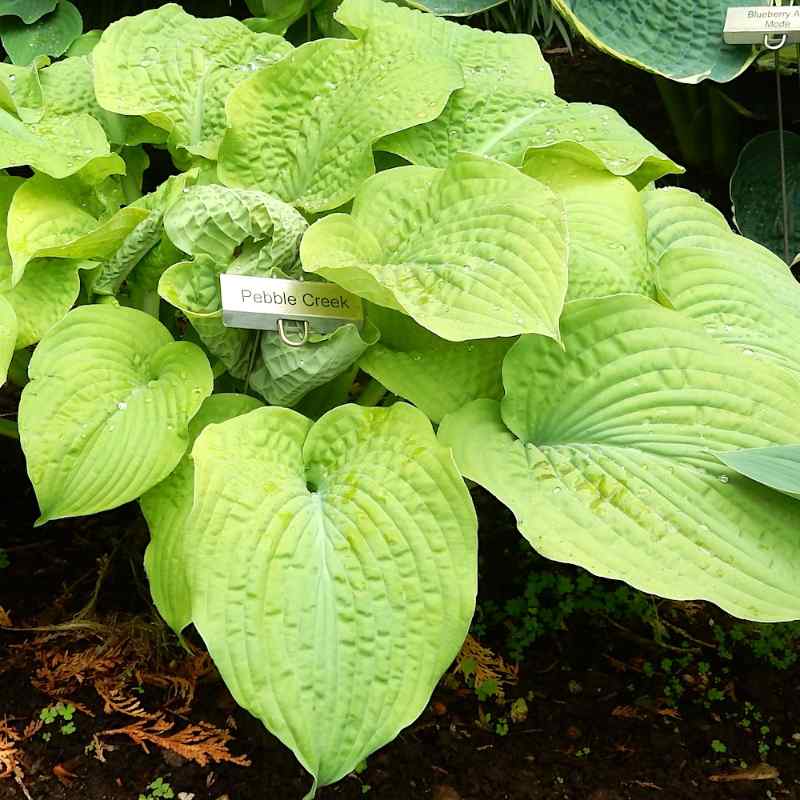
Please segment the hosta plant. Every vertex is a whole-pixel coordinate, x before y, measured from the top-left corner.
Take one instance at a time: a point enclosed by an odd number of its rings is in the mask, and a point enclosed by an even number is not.
[[[38,522],[99,512],[138,499],[152,535],[145,562],[155,605],[177,634],[194,624],[235,698],[288,746],[313,777],[312,790],[341,778],[417,716],[465,637],[475,607],[478,522],[462,475],[485,486],[513,509],[521,532],[539,552],[670,598],[707,598],[734,614],[762,621],[800,618],[800,505],[792,493],[791,447],[800,443],[797,414],[800,293],[786,267],[770,252],[732,233],[722,215],[687,191],[654,188],[653,181],[680,168],[606,107],[561,101],[533,38],[484,32],[378,0],[343,0],[335,20],[349,35],[293,46],[278,35],[227,18],[195,19],[173,4],[113,23],[88,53],[23,67],[0,64],[1,239],[0,346],[2,369],[23,385],[17,429],[41,511]],[[220,274],[332,281],[364,299],[367,317],[289,348],[277,336],[223,325]],[[150,156],[175,167],[153,190]],[[783,478],[765,475],[764,461],[781,463]]]

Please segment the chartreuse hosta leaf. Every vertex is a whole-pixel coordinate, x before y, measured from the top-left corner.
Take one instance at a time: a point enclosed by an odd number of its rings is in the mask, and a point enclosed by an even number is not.
[[[275,333],[263,333],[260,340],[261,362],[254,371],[252,382],[270,404],[291,407],[298,403],[305,395],[335,378],[358,360],[370,345],[374,345],[379,337],[378,329],[367,319],[362,331],[352,324],[344,325],[327,334],[310,333],[308,342],[301,348],[285,345]]]
[[[383,171],[367,181],[358,193],[351,214],[332,214],[313,224],[301,242],[301,257],[304,269],[326,277],[374,303],[402,311],[439,336],[452,341],[516,335],[523,332],[538,333],[558,339],[558,318],[563,304],[567,280],[567,239],[563,205],[549,188],[508,165],[477,156],[460,155],[444,170],[412,166]]]
[[[483,339],[475,341],[453,342],[442,339],[398,312],[371,304],[367,318],[376,325],[380,332],[380,340],[366,351],[359,362],[360,367],[394,393],[414,403],[434,422],[438,422],[447,414],[457,410],[470,401],[480,398],[500,399],[503,393],[501,368],[504,356],[514,342],[512,338]]]
[[[647,228],[648,250],[651,263],[655,266],[662,255],[671,246],[679,243],[685,245],[708,244],[712,247],[732,232],[723,214],[696,194],[687,190],[673,187],[655,190],[651,189],[641,192],[641,197],[647,216]]]
[[[599,2],[580,0],[553,0],[554,6],[591,44],[630,64],[662,75],[673,80],[693,84],[709,78],[718,82],[730,81],[741,73],[755,57],[755,51],[747,47],[723,44],[722,35],[727,7],[752,5],[751,0],[625,0],[603,0]]]
[[[41,65],[37,59],[32,65],[25,67],[4,63],[0,64],[0,108],[4,109],[24,122],[38,122],[45,113],[40,77],[40,69]]]
[[[14,194],[8,216],[8,241],[13,263],[12,283],[16,284],[21,279],[27,263],[34,258],[45,257],[89,259],[102,259],[111,256],[135,227],[148,216],[148,210],[131,206],[114,211],[101,200],[95,188],[76,178],[58,181],[40,173],[26,181]]]
[[[220,273],[226,270],[207,255],[201,254],[193,261],[180,261],[167,268],[158,280],[158,293],[167,303],[180,310],[189,321],[204,344],[213,355],[220,359],[226,368],[234,377],[242,378],[246,377],[252,342],[252,332],[244,329],[223,326],[219,278]]]
[[[691,192],[678,189],[664,189],[641,193],[648,216],[648,240],[651,262],[657,265],[657,277],[660,293],[670,305],[703,325],[708,334],[749,358],[770,360],[800,375],[800,358],[797,354],[796,332],[800,323],[800,297],[795,280],[786,264],[766,248],[732,232],[720,213]]]
[[[567,300],[629,292],[655,296],[655,276],[647,252],[647,220],[639,194],[629,181],[558,156],[546,150],[533,153],[525,163],[524,172],[549,186],[559,197],[566,207],[569,244],[569,281]]]
[[[99,105],[95,96],[91,57],[79,56],[67,58],[54,63],[39,71],[41,87],[48,113],[59,117],[80,113],[90,114],[101,124],[109,141],[113,144],[135,145],[143,142],[160,143],[166,141],[167,133],[138,116],[126,116],[108,111]]]
[[[501,402],[477,401],[444,419],[439,431],[442,442],[452,447],[463,474],[488,488],[515,512],[520,530],[537,550],[551,559],[580,564],[595,574],[622,579],[642,590],[677,599],[705,598],[739,617],[767,621],[796,619],[800,614],[800,503],[739,476],[721,464],[713,453],[800,442],[800,423],[796,411],[798,377],[767,362],[745,357],[708,335],[700,325],[641,296],[619,295],[570,303],[561,319],[564,350],[542,337],[523,337],[508,353],[503,370],[506,395]]]
[[[207,425],[220,423],[260,407],[261,403],[253,397],[235,394],[214,394],[205,400],[188,426],[188,448],[175,469],[166,478],[144,494],[139,501],[151,534],[151,540],[146,550],[144,560],[152,597],[159,613],[178,636],[191,621],[191,597],[186,579],[185,524],[192,506],[194,482],[194,468],[191,456],[192,444]]]
[[[320,786],[338,780],[417,717],[428,702],[431,691],[462,645],[474,610],[477,566],[476,519],[470,497],[447,449],[438,444],[423,413],[400,402],[388,408],[338,407],[314,423],[294,411],[270,406],[205,429],[194,446],[195,492],[187,530],[187,570],[193,621],[233,696],[291,749]]]
[[[17,318],[13,307],[4,296],[0,295],[0,386],[5,383],[9,364],[13,355],[17,338],[18,324]]]
[[[486,152],[490,141],[498,140],[503,143],[491,154],[498,158],[507,138],[504,130],[522,106],[553,98],[553,78],[534,37],[489,32],[443,20],[429,14],[409,14],[407,10],[387,3],[376,13],[374,4],[365,0],[345,0],[337,13],[337,18],[353,30],[368,30],[371,37],[380,34],[384,36],[399,35],[412,24],[417,36],[426,36],[430,49],[457,61],[463,70],[464,86],[453,93],[444,110],[436,119],[390,136],[380,142],[377,147],[399,153],[414,163],[442,167],[457,151]]]
[[[10,280],[12,259],[8,247],[7,238],[8,212],[15,192],[25,181],[25,179],[0,172],[0,283]]]
[[[231,89],[254,71],[281,58],[292,49],[290,44],[281,38],[268,33],[254,33],[233,18],[195,19],[173,2],[159,8],[114,22],[104,32],[100,41],[92,52],[97,100],[103,108],[121,114],[141,115],[154,124],[169,132],[171,146],[186,148],[191,154],[211,159],[216,158],[220,138],[225,128],[225,101]]]
[[[79,269],[95,267],[94,262],[60,259],[43,259],[34,260],[29,264],[21,281],[11,288],[8,282],[0,282],[0,294],[14,308],[18,323],[16,349],[24,348],[39,341],[49,329],[65,317],[77,300],[80,288]]]
[[[103,129],[97,121],[87,114],[75,114],[67,116],[47,115],[37,122],[25,123],[4,109],[0,107],[0,168],[23,166],[30,166],[36,170],[56,178],[63,178],[74,174],[97,158],[107,156],[110,151]]]
[[[14,193],[26,180],[0,174],[0,295],[16,314],[16,350],[38,342],[46,331],[65,316],[76,300],[79,292],[80,284],[78,270],[81,264],[77,261],[54,259],[36,259],[29,264],[21,281],[12,289],[12,259],[7,247],[6,230],[8,212]]]
[[[658,272],[660,289],[674,307],[703,325],[709,335],[736,348],[737,352],[753,360],[767,359],[793,371],[800,377],[800,357],[797,350],[797,332],[800,325],[800,298],[796,281],[786,264],[768,250],[742,237],[731,235],[721,240],[717,249],[701,246],[673,246],[660,258]]]
[[[380,140],[375,148],[395,153],[415,164],[443,168],[459,151],[480,154],[520,166],[530,148],[553,148],[576,160],[632,179],[638,188],[664,175],[683,170],[644,138],[609,107],[582,103],[568,103],[553,96],[553,79],[533,37],[485,32],[425,15],[412,17],[415,30],[428,37],[430,47],[457,61],[463,69],[464,86],[454,92],[441,115],[429,122],[403,130]],[[388,4],[380,16],[371,13],[372,5],[366,0],[345,0],[336,16],[350,27],[388,35],[409,25],[408,12]]]
[[[133,500],[167,476],[177,464],[186,449],[188,423],[212,389],[212,372],[201,349],[188,342],[174,342],[165,327],[152,317],[137,310],[102,304],[75,308],[46,334],[34,353],[29,366],[30,383],[24,388],[19,410],[20,438],[41,510],[39,524],[58,518],[96,513]]]
[[[257,190],[232,189],[217,185],[205,185],[191,188],[171,207],[164,221],[166,233],[174,244],[189,255],[208,255],[219,264],[230,264],[240,246],[247,241],[250,249],[258,249],[258,261],[265,270],[291,268],[296,261],[299,242],[307,226],[305,219],[297,210],[273,196]],[[241,270],[244,260],[252,268],[252,260],[245,257],[231,271],[247,274],[258,274],[252,269]]]
[[[228,128],[220,149],[219,176],[228,186],[257,187],[312,213],[333,209],[352,199],[360,183],[375,172],[371,145],[383,136],[439,117],[452,91],[464,85],[460,65],[431,46],[429,33],[418,25],[419,13],[377,0],[357,0],[369,4],[362,17],[368,20],[369,31],[347,22],[347,1],[335,15],[351,28],[357,40],[327,39],[309,42],[237,86],[227,101]],[[405,26],[383,25],[399,12],[408,20]]]

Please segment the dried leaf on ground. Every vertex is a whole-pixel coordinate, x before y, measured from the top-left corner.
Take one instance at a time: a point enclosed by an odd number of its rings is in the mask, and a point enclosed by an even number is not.
[[[472,636],[468,635],[457,658],[453,673],[462,673],[465,677],[474,676],[475,689],[478,690],[485,684],[492,682],[495,689],[494,694],[499,701],[505,699],[505,688],[514,685],[518,682],[518,667],[507,664],[502,657],[496,654],[490,649],[484,646]]]
[[[126,735],[146,750],[149,743],[176,753],[186,759],[194,761],[204,767],[211,761],[218,763],[223,761],[243,766],[249,766],[251,761],[245,756],[235,756],[228,750],[228,743],[234,738],[229,732],[218,728],[206,722],[195,723],[173,732],[174,724],[161,717],[157,719],[143,719],[121,728],[107,730],[100,733],[99,737],[118,735]]]
[[[766,763],[762,763],[751,767],[735,770],[730,772],[713,774],[709,776],[709,780],[715,782],[723,782],[746,781],[769,780],[777,779],[779,775],[778,769]]]

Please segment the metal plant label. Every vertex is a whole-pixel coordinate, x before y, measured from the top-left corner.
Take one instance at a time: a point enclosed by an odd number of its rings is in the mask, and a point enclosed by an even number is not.
[[[314,282],[246,276],[223,273],[220,277],[224,326],[229,327],[268,330],[277,330],[279,320],[307,321],[311,329],[322,333],[329,332],[345,324],[352,323],[361,326],[363,322],[363,311],[361,299],[332,283]]]
[[[732,7],[727,9],[724,31],[724,41],[729,44],[763,44],[765,36],[774,37],[786,36],[786,43],[794,43],[800,41],[800,6],[749,6],[745,7]]]

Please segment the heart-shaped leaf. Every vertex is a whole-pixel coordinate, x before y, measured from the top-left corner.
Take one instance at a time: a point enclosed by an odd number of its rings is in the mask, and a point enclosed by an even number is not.
[[[392,739],[424,709],[437,682],[463,643],[474,609],[477,566],[476,518],[468,493],[447,449],[437,443],[425,415],[409,406],[399,403],[388,408],[338,407],[314,423],[293,411],[270,406],[205,429],[194,446],[195,502],[188,523],[188,573],[193,620],[233,696],[291,749],[319,785],[329,784],[351,771],[365,756]]]
[[[20,438],[41,510],[38,525],[55,518],[90,514],[113,508],[138,497],[169,474],[187,449],[187,424],[212,390],[212,372],[201,349],[187,342],[174,342],[165,327],[148,314],[129,308],[97,305],[77,307],[47,333],[34,353],[29,366],[30,383],[24,388],[19,410]]]

